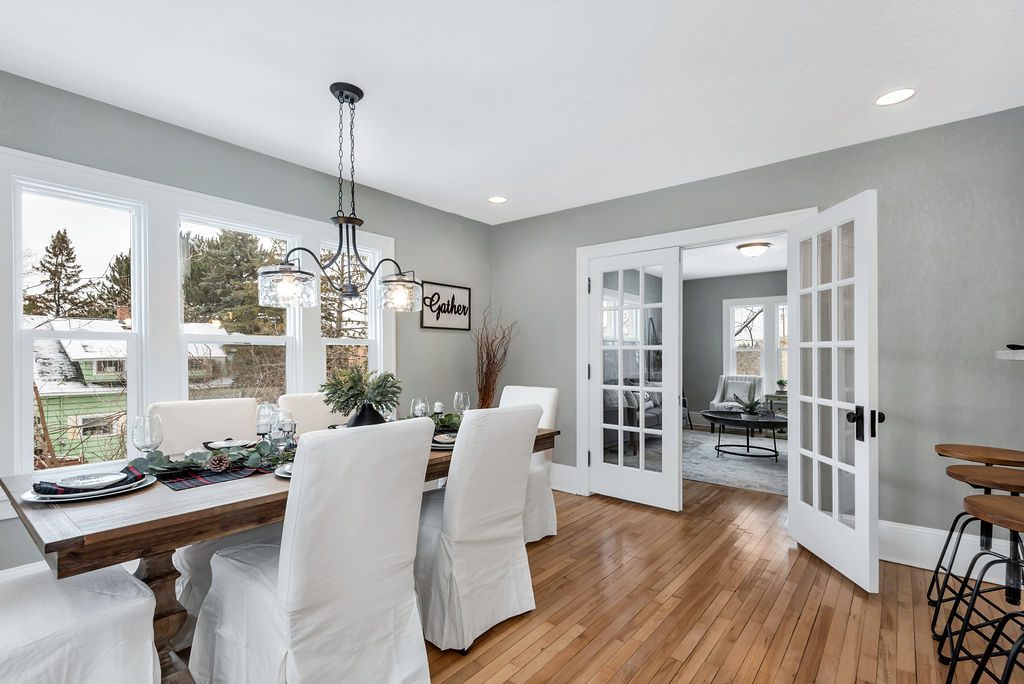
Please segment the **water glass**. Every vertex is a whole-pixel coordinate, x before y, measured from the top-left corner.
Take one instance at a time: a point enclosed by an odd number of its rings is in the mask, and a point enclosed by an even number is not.
[[[414,398],[411,403],[410,414],[413,417],[425,417],[431,414],[430,413],[429,402],[427,398]]]
[[[264,438],[271,432],[273,425],[274,417],[279,408],[274,404],[268,403],[262,403],[257,406],[256,423],[256,431],[259,436]]]
[[[464,391],[457,391],[454,396],[453,408],[461,417],[468,410],[471,408],[470,397],[468,392]]]
[[[144,453],[154,451],[161,445],[163,438],[163,431],[161,419],[156,415],[151,416],[136,416],[133,421],[132,436],[132,440],[135,447],[140,451]]]

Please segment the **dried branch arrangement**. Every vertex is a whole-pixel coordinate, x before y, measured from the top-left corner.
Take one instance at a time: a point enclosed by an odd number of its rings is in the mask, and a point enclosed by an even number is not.
[[[490,306],[483,312],[482,325],[471,333],[476,347],[477,364],[476,373],[479,409],[493,406],[498,379],[507,361],[510,344],[518,332],[517,321],[504,325],[498,320],[492,320]]]

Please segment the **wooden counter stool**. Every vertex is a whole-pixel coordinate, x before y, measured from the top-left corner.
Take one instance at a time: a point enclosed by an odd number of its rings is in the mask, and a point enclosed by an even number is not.
[[[990,494],[994,491],[1006,491],[1015,495],[1024,490],[1012,487],[1012,476],[1007,475],[997,482],[986,482],[983,470],[998,466],[1005,466],[1013,468],[1024,468],[1024,451],[974,445],[954,444],[940,444],[935,446],[935,450],[940,456],[983,464],[967,470],[971,466],[955,466],[947,469],[947,475],[982,490],[983,494]],[[929,605],[937,607],[942,603],[944,593],[940,575],[944,572],[949,579],[964,531],[975,520],[965,512],[961,512],[953,519],[929,585],[927,598]],[[979,520],[980,524],[979,535],[982,549],[991,549],[992,524]],[[1017,606],[1020,602],[1020,584],[1007,589],[1007,600]],[[957,540],[947,565],[946,555],[954,536]],[[971,482],[971,478],[976,479],[977,483]]]
[[[1019,549],[1020,535],[1024,530],[1024,500],[1015,496],[973,495],[964,499],[964,510],[972,517],[1006,529],[1010,532],[1011,557],[1007,557],[990,550],[982,550],[973,558],[954,598],[939,644],[939,660],[949,665],[946,682],[950,684],[954,681],[956,665],[960,662],[969,660],[978,666],[974,681],[979,681],[984,674],[1000,681],[1000,676],[991,669],[990,662],[993,657],[1007,658],[1007,664],[1002,674],[1013,673],[1015,660],[1020,650],[1017,642],[1024,628],[1024,611],[1008,611],[985,596],[1000,587],[996,586],[983,587],[991,571],[1001,566],[1006,566],[1006,575],[1019,577],[1024,565],[1015,549]],[[985,639],[987,645],[982,656],[972,652],[966,647],[966,640],[973,633]],[[948,641],[951,650],[949,657],[943,657],[941,651]],[[970,581],[979,567],[976,580]],[[1012,624],[1013,634],[1008,633]]]
[[[975,521],[992,529],[990,524],[971,515],[965,510],[956,516],[940,555],[939,561],[933,573],[929,591],[929,602],[934,608],[931,624],[933,638],[940,639],[941,633],[937,628],[942,605],[953,600],[950,590],[956,591],[966,579],[957,578],[953,573],[954,563],[959,554],[961,542],[966,528]],[[1008,492],[1012,497],[1024,493],[1024,469],[970,465],[955,465],[947,467],[946,473],[950,478],[967,484],[988,494],[993,491]],[[1019,601],[1019,577],[1016,596],[1012,590],[1007,597],[1007,601],[1012,603],[1015,598]],[[991,550],[990,539],[988,544],[982,544],[982,550]],[[952,550],[947,559],[947,552],[952,542]],[[1007,589],[1013,589],[1008,582]]]

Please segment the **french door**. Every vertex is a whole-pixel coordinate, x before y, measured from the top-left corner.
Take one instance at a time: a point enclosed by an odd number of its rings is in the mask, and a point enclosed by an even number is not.
[[[872,189],[825,210],[788,232],[788,298],[791,323],[789,350],[790,395],[789,410],[789,532],[795,540],[869,592],[878,592],[878,474],[877,425],[885,417],[877,409],[877,196]]]
[[[680,249],[672,248],[592,259],[589,263],[588,385],[590,488],[593,492],[676,511],[682,508],[680,432],[681,337],[680,332],[681,304]]]

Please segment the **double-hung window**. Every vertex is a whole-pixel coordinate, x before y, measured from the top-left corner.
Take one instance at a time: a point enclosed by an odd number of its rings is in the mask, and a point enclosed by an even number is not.
[[[377,303],[379,292],[374,281],[359,298],[343,299],[326,278],[321,276],[321,301],[320,312],[321,332],[326,374],[329,378],[338,370],[354,367],[371,370],[382,370],[380,343],[381,313]],[[366,286],[368,275],[356,258],[349,261],[344,253],[327,271],[329,278],[337,286],[344,282],[347,269],[352,281],[362,289]],[[363,264],[372,269],[376,266],[381,257],[379,250],[365,248],[359,245],[359,255]],[[338,244],[325,242],[321,244],[321,262],[329,262]]]
[[[181,216],[179,224],[181,303],[181,329],[187,362],[187,398],[194,399],[253,397],[262,402],[274,402],[286,391],[289,330],[287,310],[258,306],[257,271],[262,266],[280,262],[290,245],[286,236],[197,216]]]
[[[20,256],[16,317],[21,329],[16,345],[23,375],[15,405],[21,425],[31,425],[31,437],[20,439],[19,469],[42,468],[127,457],[127,426],[139,409],[138,340],[132,322],[137,277],[136,266],[142,209],[139,203],[28,180],[14,179],[15,254]]]
[[[723,300],[723,374],[761,376],[764,380],[764,392],[769,393],[775,390],[777,380],[787,380],[788,322],[786,296]]]

